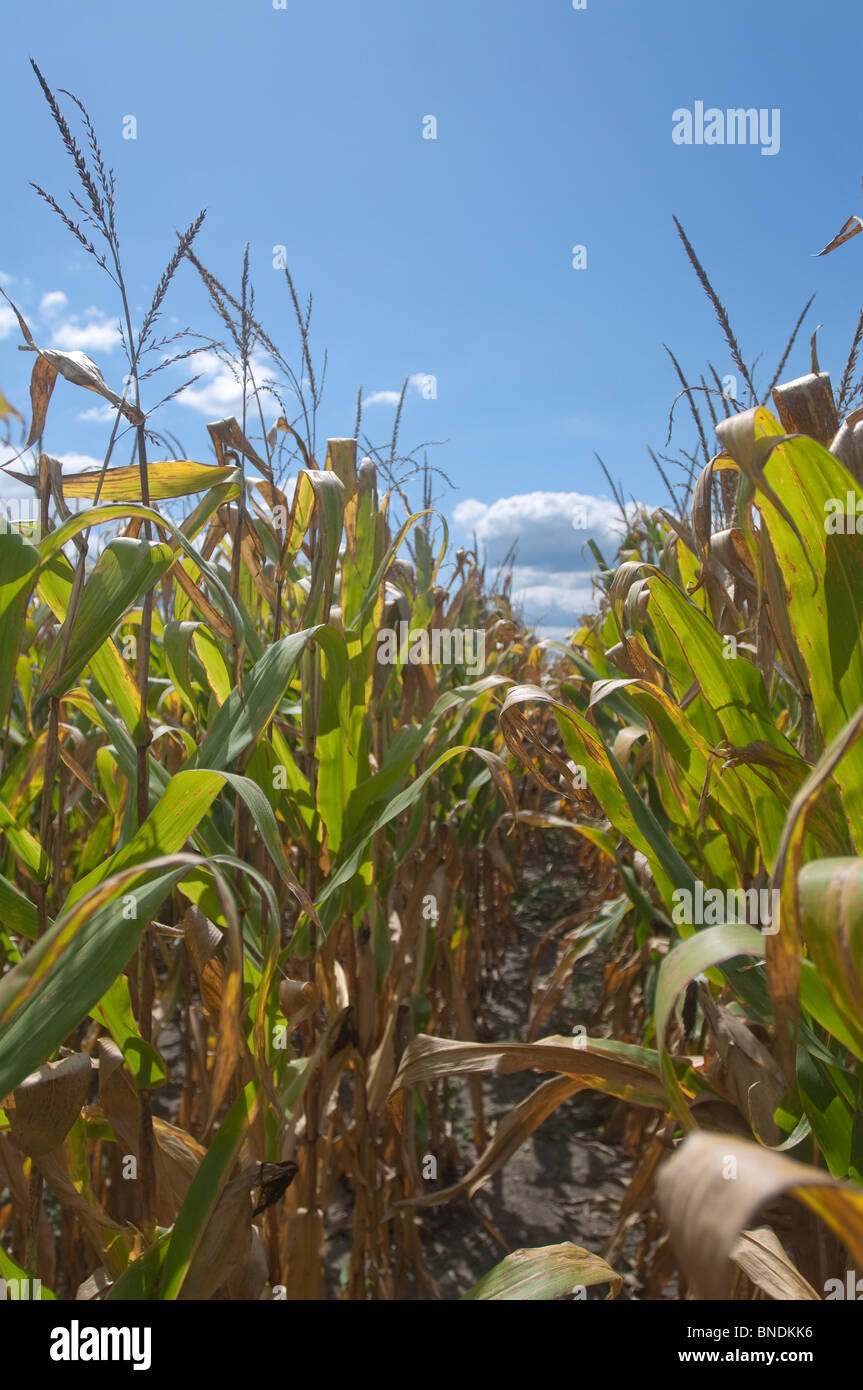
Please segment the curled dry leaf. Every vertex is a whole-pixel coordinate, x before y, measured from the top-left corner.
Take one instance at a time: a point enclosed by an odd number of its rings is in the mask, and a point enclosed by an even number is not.
[[[184,934],[184,943],[189,954],[199,982],[203,1004],[212,1022],[218,1022],[221,1009],[224,984],[224,944],[222,934],[196,904],[191,904],[184,913],[179,925]]]
[[[773,1118],[786,1090],[786,1084],[781,1070],[769,1052],[758,1040],[744,1021],[729,1010],[714,1001],[709,989],[702,984],[699,990],[700,1001],[718,1052],[724,1067],[729,1090],[742,1115],[749,1121],[755,1134],[766,1144],[774,1146],[781,1142],[783,1135]]]
[[[181,1300],[208,1300],[230,1278],[237,1266],[245,1260],[252,1247],[252,1209],[251,1192],[258,1182],[258,1169],[257,1165],[227,1183],[204,1230],[182,1285],[179,1296]]]
[[[174,1220],[206,1151],[190,1134],[158,1117],[154,1117],[155,1157],[157,1169],[157,1194],[156,1216],[161,1224],[171,1224]],[[100,1038],[96,1045],[96,1054],[99,1060],[99,1097],[101,1108],[125,1152],[139,1158],[140,1112],[140,1096],[118,1046],[109,1038]]]
[[[816,439],[826,447],[830,444],[838,431],[839,425],[829,373],[813,370],[810,374],[776,386],[772,394],[779,418],[787,434],[797,433]]]
[[[239,424],[235,417],[229,417],[220,421],[209,423],[207,427],[220,467],[236,467],[241,457],[245,458],[268,474],[270,470],[243,433]]]
[[[846,222],[840,230],[816,256],[822,256],[834,250],[858,234],[863,230],[863,219],[853,214]]]
[[[61,375],[71,383],[95,392],[116,407],[133,425],[142,425],[146,419],[143,413],[108,387],[97,364],[83,352],[76,351],[66,352],[38,347],[21,313],[1,287],[0,292],[7,301],[15,314],[26,342],[38,355],[31,377],[32,422],[25,449],[30,448],[43,433],[47,410],[57,376]]]
[[[508,1074],[524,1070],[550,1071],[576,1079],[583,1089],[594,1089],[630,1102],[666,1110],[667,1102],[656,1056],[649,1050],[601,1039],[550,1037],[531,1043],[507,1043],[497,1044],[467,1043],[418,1033],[406,1050],[390,1091],[389,1104],[399,1124],[403,1101],[402,1090],[409,1086],[458,1074],[476,1074],[485,1072]]]
[[[657,1194],[677,1254],[697,1296],[704,1299],[727,1299],[730,1295],[731,1262],[739,1239],[762,1207],[787,1194],[815,1212],[846,1245],[855,1261],[863,1261],[863,1188],[840,1182],[823,1172],[746,1141],[728,1136],[693,1132],[657,1174]]]
[[[23,1081],[13,1092],[13,1103],[8,1109],[11,1132],[17,1144],[34,1159],[49,1154],[62,1144],[77,1118],[86,1099],[91,1077],[91,1062],[88,1053],[77,1053],[55,1062],[45,1064]]]
[[[97,1270],[79,1285],[75,1295],[75,1301],[86,1301],[101,1300],[105,1295],[113,1282],[109,1272],[101,1265]]]
[[[776,1234],[768,1227],[761,1227],[755,1230],[743,1231],[732,1252],[732,1260],[760,1289],[776,1300],[819,1300],[820,1296],[802,1275],[787,1255]]]
[[[317,1006],[316,988],[309,982],[303,982],[284,978],[279,985],[279,1002],[282,1012],[294,1028],[313,1014]]]

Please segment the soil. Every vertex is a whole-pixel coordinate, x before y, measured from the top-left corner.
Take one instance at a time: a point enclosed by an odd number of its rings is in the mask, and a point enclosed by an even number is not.
[[[471,1201],[461,1197],[417,1214],[426,1266],[444,1300],[457,1300],[511,1251],[569,1241],[601,1256],[616,1225],[616,1214],[633,1166],[617,1142],[605,1142],[605,1131],[616,1103],[588,1091],[560,1105]],[[522,875],[523,889],[514,902],[514,921],[504,964],[486,979],[477,1035],[481,1042],[526,1040],[530,998],[528,968],[534,950],[551,925],[576,907],[582,894],[574,871],[542,858],[527,866]],[[541,1035],[571,1034],[575,1024],[588,1024],[601,999],[604,960],[594,953],[578,963],[560,1009],[544,1022]],[[507,1076],[487,1075],[483,1079],[486,1126],[490,1135],[497,1121],[547,1079],[547,1074],[525,1072]],[[330,1207],[326,1265],[333,1278],[332,1296],[338,1296],[338,1275],[347,1258],[347,1212]],[[477,1158],[470,1134],[472,1115],[465,1083],[461,1082],[455,1128],[461,1160],[460,1171],[440,1183],[444,1187],[466,1173]],[[637,1296],[637,1283],[624,1258],[614,1265],[625,1281],[619,1298]],[[554,960],[553,943],[542,955],[537,978],[548,972]],[[588,1299],[606,1298],[609,1286],[600,1285],[587,1291]],[[434,1295],[424,1288],[413,1296],[431,1300]]]
[[[428,1267],[444,1299],[457,1299],[512,1250],[570,1241],[600,1256],[616,1225],[616,1212],[633,1167],[618,1145],[604,1142],[603,1134],[614,1105],[606,1098],[587,1093],[573,1097],[556,1109],[469,1204],[465,1197],[422,1213],[421,1238]],[[488,982],[477,1032],[480,1042],[526,1040],[529,1008],[528,966],[536,945],[552,924],[575,906],[581,895],[576,877],[551,862],[530,864],[523,874],[524,890],[514,904],[514,924],[505,963]],[[544,1022],[541,1035],[570,1034],[577,1023],[588,1023],[601,998],[603,960],[594,954],[578,963],[561,1008]],[[483,1078],[487,1123],[490,1133],[495,1123],[547,1079],[547,1074],[527,1072]],[[476,1158],[464,1124],[462,1131],[465,1172]],[[554,946],[545,951],[537,973],[540,978],[553,964]],[[504,1249],[481,1221],[481,1214],[509,1247]],[[607,1285],[588,1290],[588,1297],[605,1298]]]

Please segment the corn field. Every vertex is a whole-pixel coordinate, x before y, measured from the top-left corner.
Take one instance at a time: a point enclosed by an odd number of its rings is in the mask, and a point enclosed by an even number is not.
[[[608,1098],[634,1166],[605,1249],[588,1249],[565,1227],[557,1244],[505,1253],[461,1292],[466,1301],[583,1297],[672,1299],[820,1300],[863,1264],[863,816],[863,453],[854,345],[838,392],[814,359],[806,376],[773,381],[766,398],[731,401],[702,382],[710,420],[678,367],[703,448],[667,509],[626,511],[620,555],[597,559],[597,608],[564,643],[540,639],[519,618],[507,575],[489,576],[476,552],[452,548],[424,466],[392,445],[363,454],[360,431],[319,444],[315,430],[321,375],[309,348],[309,317],[285,273],[302,359],[294,370],[257,317],[247,255],[235,294],[201,260],[202,215],[183,232],[138,326],[133,324],[117,230],[115,185],[84,107],[72,103],[80,135],[35,69],[80,187],[70,210],[37,190],[111,280],[129,361],[125,384],[109,382],[85,353],[43,347],[6,292],[32,366],[28,422],[0,395],[3,425],[27,436],[9,475],[30,492],[30,514],[0,528],[0,1277],[38,1280],[44,1300],[397,1300],[439,1297],[422,1245],[425,1212],[474,1198],[553,1112],[586,1091]],[[167,349],[158,321],[177,273],[198,275],[248,403],[241,416],[210,422],[196,458],[174,457],[155,425],[151,357]],[[486,980],[508,955],[514,902],[527,858],[548,835],[577,864],[585,894],[549,932],[555,960],[533,987],[525,1035],[483,1042],[477,1028]],[[74,472],[48,453],[54,389],[94,393],[114,411],[101,470]],[[568,1033],[545,1033],[589,957],[602,964],[602,1003]],[[537,1088],[493,1127],[488,1122],[483,1076],[538,1073]],[[347,1201],[349,1251],[334,1261],[330,1212]],[[301,401],[266,430],[261,400]],[[453,1126],[460,1105],[469,1111],[471,1166]],[[274,380],[255,379],[255,350],[267,352]]]

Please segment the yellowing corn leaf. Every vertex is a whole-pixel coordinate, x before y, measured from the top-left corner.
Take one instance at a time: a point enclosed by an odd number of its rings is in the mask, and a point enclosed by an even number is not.
[[[182,497],[205,491],[218,484],[227,482],[236,476],[236,468],[228,466],[207,465],[184,459],[153,462],[147,465],[149,500],[154,501]],[[94,498],[98,490],[100,500],[141,502],[142,498],[140,469],[134,465],[103,470],[96,470],[63,475],[62,484],[65,497]]]

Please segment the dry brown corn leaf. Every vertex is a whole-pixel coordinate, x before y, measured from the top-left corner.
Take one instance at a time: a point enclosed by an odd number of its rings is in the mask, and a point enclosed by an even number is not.
[[[675,1154],[659,1171],[656,1183],[659,1202],[681,1263],[698,1297],[706,1299],[727,1299],[730,1294],[731,1260],[742,1231],[747,1230],[762,1207],[787,1194],[815,1212],[846,1245],[854,1260],[863,1262],[863,1187],[837,1181],[824,1172],[744,1140],[697,1131],[690,1133]]]
[[[391,1088],[389,1102],[396,1120],[400,1124],[404,1087],[457,1074],[497,1073],[508,1074],[524,1070],[550,1071],[578,1079],[586,1089],[595,1089],[631,1102],[667,1110],[667,1098],[658,1068],[647,1065],[647,1052],[643,1064],[634,1058],[641,1050],[601,1039],[550,1037],[531,1043],[468,1043],[418,1034],[406,1050]]]
[[[91,1060],[87,1053],[76,1053],[57,1061],[45,1064],[25,1079],[14,1091],[12,1104],[8,1111],[11,1133],[19,1147],[34,1158],[49,1154],[63,1143],[85,1103],[91,1079]]]
[[[789,1258],[777,1236],[770,1227],[761,1227],[755,1230],[742,1232],[732,1252],[732,1261],[762,1290],[775,1300],[819,1300],[820,1296],[812,1287]]]

